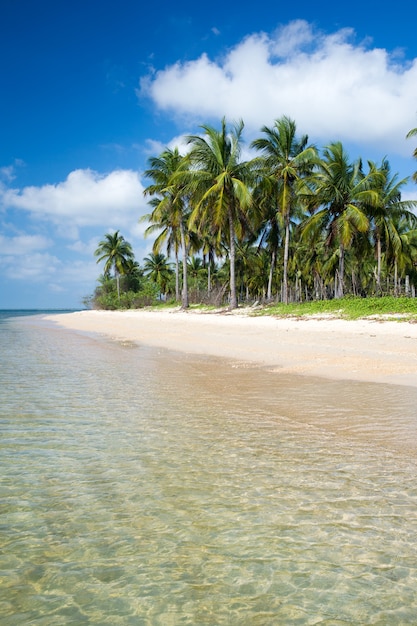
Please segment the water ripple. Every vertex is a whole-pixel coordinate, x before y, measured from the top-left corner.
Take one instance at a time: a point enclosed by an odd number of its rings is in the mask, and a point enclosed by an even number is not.
[[[416,389],[280,376],[262,369],[230,367],[227,362],[192,358],[67,333],[23,320],[5,323],[0,332],[0,472],[0,610],[2,626],[38,625],[192,625],[413,624],[417,622],[416,485],[415,425]]]

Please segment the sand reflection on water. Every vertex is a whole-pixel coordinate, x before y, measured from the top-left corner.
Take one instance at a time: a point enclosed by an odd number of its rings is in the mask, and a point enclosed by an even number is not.
[[[42,626],[76,624],[148,625],[405,624],[417,622],[417,552],[416,423],[417,389],[286,376],[260,368],[203,357],[197,358],[79,335],[21,319],[1,329],[0,404],[1,431],[0,610],[2,626],[33,624]]]

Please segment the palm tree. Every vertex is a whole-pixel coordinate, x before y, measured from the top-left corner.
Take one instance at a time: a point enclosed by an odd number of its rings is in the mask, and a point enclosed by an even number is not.
[[[125,274],[129,267],[129,263],[134,261],[134,255],[132,249],[131,244],[126,241],[122,235],[120,235],[119,230],[112,234],[108,232],[103,240],[99,242],[98,246],[94,253],[97,258],[97,263],[105,261],[104,270],[105,276],[110,276],[112,269],[116,280],[118,297],[120,300],[120,275]]]
[[[272,289],[274,274],[276,268],[279,249],[282,243],[282,235],[283,231],[282,224],[282,215],[277,211],[278,201],[276,190],[269,185],[265,185],[265,178],[262,177],[259,184],[255,187],[254,194],[254,205],[256,206],[255,217],[256,221],[255,225],[259,241],[258,245],[259,249],[267,249],[270,259],[268,275],[268,283],[266,297],[268,301],[272,299]]]
[[[296,243],[296,261],[298,269],[301,269],[303,280],[310,292],[312,299],[317,300],[321,300],[326,299],[325,272],[326,254],[325,245],[322,238],[316,241],[310,240],[306,242],[299,238]]]
[[[173,271],[170,264],[164,254],[160,253],[150,253],[144,260],[144,274],[158,286],[162,295],[166,294],[168,285],[173,275]]]
[[[270,257],[269,253],[266,249],[262,248],[257,250],[256,254],[252,254],[250,257],[250,264],[246,279],[247,281],[247,287],[248,291],[255,300],[265,300],[267,297],[267,290],[269,286],[269,281]]]
[[[277,201],[276,211],[281,214],[284,224],[285,233],[284,238],[283,279],[283,303],[288,304],[288,267],[290,240],[290,227],[291,217],[297,203],[296,187],[303,176],[311,172],[312,167],[316,159],[316,149],[312,146],[307,146],[309,136],[303,135],[299,140],[296,136],[296,123],[288,117],[284,116],[277,120],[272,128],[265,126],[261,129],[265,137],[254,140],[251,145],[263,153],[263,166],[264,172],[261,178],[265,187],[269,187],[276,197]]]
[[[198,301],[199,300],[200,288],[202,280],[206,281],[207,272],[202,259],[200,257],[192,256],[188,261],[188,273],[190,277],[190,282],[195,290]]]
[[[252,242],[245,240],[245,241],[237,244],[236,249],[236,265],[237,287],[241,297],[248,301],[249,299],[249,284],[251,275],[254,273],[255,260],[259,252],[255,246],[253,246]]]
[[[150,203],[154,208],[151,214],[143,217],[152,223],[145,232],[145,236],[157,230],[162,230],[154,243],[153,249],[154,253],[160,253],[163,243],[166,243],[168,256],[172,247],[174,248],[176,273],[176,299],[179,300],[179,248],[182,247],[183,257],[183,274],[182,307],[188,308],[187,264],[189,245],[186,235],[188,215],[188,206],[184,186],[179,181],[178,174],[188,170],[188,162],[186,158],[180,155],[178,149],[165,149],[160,156],[149,159],[150,168],[145,171],[145,176],[153,179],[155,183],[144,189],[144,195],[154,196]]]
[[[181,244],[180,243],[180,235],[179,231],[172,222],[172,214],[168,211],[161,211],[160,198],[152,198],[148,203],[155,208],[152,212],[141,217],[139,221],[142,222],[146,221],[151,223],[146,229],[144,234],[145,238],[157,231],[158,234],[154,240],[152,249],[155,254],[159,254],[164,246],[165,246],[168,257],[170,257],[173,249],[175,262],[175,287],[176,301],[180,301],[180,269],[179,256]]]
[[[413,128],[415,129],[411,129],[406,136],[407,139],[412,137],[417,136],[417,128]],[[412,176],[413,180],[417,183],[417,170]],[[413,153],[413,157],[417,159],[417,148],[416,148]]]
[[[398,174],[391,175],[390,163],[385,158],[379,168],[374,163],[370,162],[370,169],[375,171],[377,175],[373,184],[379,193],[379,199],[376,205],[369,207],[369,215],[375,243],[376,247],[377,265],[376,277],[377,291],[381,292],[381,274],[382,252],[382,244],[385,243],[385,250],[392,248],[397,254],[401,247],[400,237],[396,228],[396,224],[401,217],[406,217],[410,225],[417,222],[417,218],[411,210],[417,205],[417,201],[401,201],[401,189],[408,181],[408,177],[398,181]]]
[[[212,270],[215,266],[215,259],[223,257],[224,249],[216,236],[212,228],[213,224],[209,224],[206,226],[200,223],[199,228],[198,240],[195,247],[201,252],[203,260],[203,265],[207,270],[207,294],[209,299],[210,299],[212,284]]]
[[[344,297],[344,273],[345,251],[351,246],[355,234],[368,232],[370,226],[365,207],[376,206],[379,200],[379,194],[377,190],[371,188],[370,184],[375,178],[374,170],[365,176],[362,171],[362,164],[360,159],[353,163],[349,162],[348,156],[340,141],[331,144],[324,149],[323,158],[318,162],[317,169],[312,180],[313,189],[312,196],[319,210],[306,220],[303,229],[304,237],[321,231],[327,234],[326,243],[328,247],[334,244],[338,245],[338,274],[335,289],[335,297]]]
[[[127,291],[131,290],[137,292],[140,290],[142,278],[143,278],[143,271],[138,262],[131,258],[126,264],[125,272],[122,283],[126,290]]]
[[[411,273],[414,269],[417,257],[417,238],[416,219],[414,215],[410,219],[410,215],[403,215],[399,217],[395,216],[393,219],[393,228],[396,234],[396,245],[387,251],[387,261],[393,269],[394,273],[394,295],[399,295],[399,273],[402,277],[407,273]]]
[[[229,252],[230,272],[230,309],[238,307],[235,273],[235,252],[236,240],[242,237],[245,219],[245,212],[251,204],[251,193],[249,187],[251,176],[249,164],[240,160],[242,134],[244,126],[242,121],[234,125],[228,133],[224,117],[219,131],[208,125],[201,126],[205,132],[204,137],[196,135],[189,136],[188,140],[192,147],[190,152],[191,172],[188,182],[192,198],[195,203],[191,216],[190,225],[211,224],[213,232],[217,234],[218,241],[225,241]]]

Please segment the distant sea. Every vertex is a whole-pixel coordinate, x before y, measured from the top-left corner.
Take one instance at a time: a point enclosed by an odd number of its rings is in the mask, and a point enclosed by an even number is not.
[[[40,315],[50,314],[69,313],[74,312],[80,309],[0,309],[0,320],[8,318],[27,316]]]
[[[49,311],[1,311],[0,320],[0,626],[67,626],[71,625],[152,626],[267,626],[305,624],[405,625],[417,624],[417,388],[401,387],[290,376],[225,360],[191,356],[59,329],[42,316]]]

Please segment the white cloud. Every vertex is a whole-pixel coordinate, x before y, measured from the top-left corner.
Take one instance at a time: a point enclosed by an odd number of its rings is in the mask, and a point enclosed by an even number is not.
[[[73,243],[67,246],[68,250],[85,255],[92,257],[96,248],[97,248],[99,241],[99,237],[94,237],[87,241],[83,241],[79,239]]]
[[[105,176],[89,170],[75,170],[64,181],[54,185],[32,186],[19,189],[7,188],[6,184],[0,185],[0,202],[9,213],[26,212],[30,214],[32,226],[48,229],[49,237],[36,233],[30,233],[28,222],[24,233],[12,223],[3,223],[0,233],[0,257],[2,261],[2,277],[6,282],[23,281],[43,285],[48,293],[89,293],[93,291],[96,280],[102,269],[95,261],[94,252],[100,239],[107,232],[121,229],[122,233],[132,244],[139,262],[147,252],[151,243],[143,239],[145,224],[139,222],[139,217],[150,210],[143,196],[143,187],[138,174],[132,171],[115,171]],[[56,231],[53,236],[49,225]],[[65,239],[65,245],[60,242],[59,238]],[[2,174],[9,174],[9,169]]]
[[[404,201],[416,201],[416,192],[415,183],[414,186],[409,185],[411,186],[410,187],[405,189],[401,194],[401,200]],[[414,211],[417,215],[417,206],[414,210]]]
[[[16,176],[16,168],[24,166],[24,162],[20,159],[15,159],[13,164],[6,166],[0,167],[0,185],[2,184],[1,181],[5,181],[9,184]]]
[[[313,44],[315,39],[320,35],[314,32],[312,26],[307,22],[303,20],[294,20],[287,25],[277,28],[271,39],[270,45],[272,54],[278,57],[286,58],[291,56],[292,53],[298,54],[301,49],[306,49],[309,45]],[[338,32],[348,34],[349,31],[344,30]]]
[[[0,168],[0,179],[4,180],[9,182],[15,178],[15,169],[13,165],[9,165],[11,166],[5,166]]]
[[[386,152],[408,155],[410,150],[404,137],[409,129],[415,127],[417,110],[416,92],[417,76],[417,58],[410,62],[401,61],[396,51],[391,54],[385,49],[369,47],[367,43],[353,44],[353,32],[346,28],[328,36],[316,31],[305,21],[297,20],[271,34],[256,33],[244,39],[219,60],[212,60],[205,54],[193,61],[179,62],[143,79],[141,83],[141,94],[149,96],[160,109],[201,122],[225,116],[230,121],[242,118],[250,135],[258,132],[261,126],[270,124],[284,114],[294,118],[301,133],[307,133],[317,141],[347,140],[360,144],[370,144],[381,147]]]
[[[100,269],[93,257],[88,262],[80,259],[73,260],[70,262],[67,260],[60,271],[62,282],[64,284],[70,283],[71,284],[94,284],[100,273]]]
[[[43,250],[51,245],[50,241],[42,237],[27,235],[9,238],[0,235],[0,250],[3,278],[15,281],[27,281],[45,284],[49,287],[54,284],[53,291],[66,291],[69,285],[93,285],[100,272],[92,253],[89,260],[64,257],[60,258]]]
[[[146,202],[143,198],[143,187],[137,173],[129,170],[118,170],[104,176],[91,170],[75,170],[69,174],[66,180],[57,184],[49,184],[38,187],[30,186],[21,189],[1,189],[1,202],[7,208],[28,211],[34,218],[47,221],[54,224],[62,236],[77,239],[79,227],[101,226],[104,231],[111,229],[128,228],[138,220],[139,215],[145,212]]]
[[[186,135],[182,134],[183,135],[173,136],[167,144],[163,144],[162,142],[151,139],[146,140],[146,153],[151,157],[161,154],[164,150],[177,148],[181,155],[186,155],[190,150],[190,146],[187,141]],[[150,180],[145,181],[150,184]]]
[[[59,245],[58,240],[35,233],[25,232],[14,233],[10,224],[3,226],[3,233],[0,232],[0,254],[2,261],[2,276],[7,280],[41,283],[52,292],[73,290],[69,287],[79,290],[81,285],[86,292],[91,291],[100,270],[95,261],[93,254],[100,238],[105,232],[121,229],[127,239],[138,234],[138,220],[141,214],[148,212],[148,207],[143,196],[143,187],[138,174],[132,171],[115,171],[104,176],[90,170],[77,170],[70,173],[66,180],[55,185],[31,186],[20,189],[8,188],[4,183],[0,188],[0,202],[7,211],[29,212],[33,224],[40,223],[47,228],[52,224],[56,234],[67,241],[73,239],[69,245]],[[81,260],[74,257],[81,254],[85,257]],[[82,237],[78,236],[81,228],[84,232]],[[53,254],[46,250],[53,248]]]
[[[50,247],[52,244],[51,240],[43,236],[37,235],[21,235],[10,237],[6,237],[0,234],[0,256],[14,256],[18,257]]]
[[[47,253],[37,252],[26,253],[21,255],[13,254],[5,255],[2,259],[2,270],[4,277],[9,279],[36,282],[44,282],[57,275],[61,261],[56,257]]]
[[[158,154],[160,154],[167,146],[165,145],[161,142],[157,140],[153,139],[147,139],[145,143],[145,154],[149,156],[149,157],[153,157]]]

